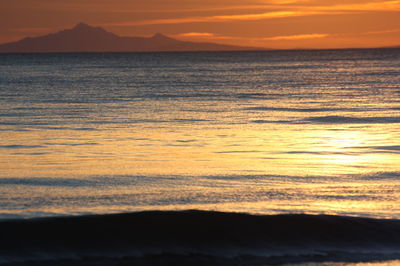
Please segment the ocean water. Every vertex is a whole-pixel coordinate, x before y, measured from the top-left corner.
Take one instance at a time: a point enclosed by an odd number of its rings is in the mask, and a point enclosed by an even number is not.
[[[256,265],[311,262],[319,263],[366,262],[392,259],[391,266],[400,262],[400,49],[395,49],[363,50],[163,53],[16,54],[0,55],[0,233],[8,239],[0,244],[0,265],[39,265],[55,265],[54,260],[60,265],[84,265],[90,257],[94,265],[118,265],[109,258],[118,258],[120,265]],[[184,212],[194,208],[205,212]],[[140,212],[160,209],[165,212]],[[109,214],[135,212],[113,216]],[[101,214],[95,217],[85,215]]]
[[[47,54],[0,55],[0,218],[12,218],[122,212],[145,210],[170,210],[195,209],[267,214],[295,213],[347,215],[380,218],[400,219],[400,49],[395,49],[367,50],[166,53]]]

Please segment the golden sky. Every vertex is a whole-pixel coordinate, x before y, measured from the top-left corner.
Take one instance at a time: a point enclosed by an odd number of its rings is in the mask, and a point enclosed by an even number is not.
[[[67,0],[0,0],[0,43],[18,40],[28,36],[32,37],[46,34],[72,27],[80,21],[96,26],[101,26],[110,31],[122,36],[149,36],[159,32],[182,40],[216,42],[221,43],[282,49],[293,48],[336,48],[393,46],[400,45],[400,0],[204,0]]]

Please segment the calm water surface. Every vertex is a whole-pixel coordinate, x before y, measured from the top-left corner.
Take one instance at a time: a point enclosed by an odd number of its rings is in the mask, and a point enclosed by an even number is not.
[[[145,53],[0,55],[0,218],[92,213],[105,213],[157,209],[200,209],[270,214],[275,213],[323,213],[400,219],[400,49],[375,50],[189,53]]]

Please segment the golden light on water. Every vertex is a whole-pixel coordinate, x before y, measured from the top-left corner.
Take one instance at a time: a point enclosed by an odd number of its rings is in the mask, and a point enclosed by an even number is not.
[[[382,155],[374,153],[367,153],[364,147],[366,145],[371,145],[373,137],[366,132],[352,129],[348,130],[344,129],[340,130],[311,131],[309,136],[306,138],[313,140],[313,145],[309,148],[310,153],[316,152],[316,155],[313,163],[323,165],[330,165],[330,170],[322,171],[326,173],[330,171],[334,174],[337,173],[337,169],[344,168],[353,168],[352,173],[365,171],[361,169],[367,165],[365,164],[375,164],[384,159]]]
[[[58,138],[58,141],[46,141],[49,133],[42,131],[31,131],[21,132],[13,135],[14,142],[23,146],[17,150],[10,149],[3,155],[3,168],[7,176],[11,172],[16,176],[31,176],[33,171],[36,176],[58,176],[79,175],[168,174],[214,175],[225,174],[252,174],[317,175],[356,174],[368,172],[378,172],[389,166],[393,169],[398,169],[396,152],[375,149],[395,141],[387,134],[378,133],[376,129],[365,130],[346,128],[316,130],[304,128],[300,131],[295,127],[280,127],[275,130],[267,129],[262,126],[245,128],[231,126],[225,129],[194,128],[184,127],[173,130],[165,129],[149,129],[139,132],[130,128],[124,128],[100,134],[96,131],[88,131],[83,135],[76,131],[51,130],[52,138]]]
[[[157,209],[185,209],[190,208],[230,211],[245,210],[252,213],[279,213],[285,210],[292,212],[361,215],[387,218],[400,211],[400,199],[398,193],[393,193],[395,179],[368,179],[368,175],[379,177],[386,169],[399,172],[398,153],[390,150],[389,144],[394,142],[397,135],[389,130],[380,131],[378,127],[367,127],[329,126],[321,128],[305,125],[299,131],[297,126],[256,125],[245,128],[239,125],[223,128],[197,127],[183,126],[174,128],[134,130],[130,127],[99,132],[95,130],[82,134],[78,131],[53,130],[49,140],[49,132],[34,130],[15,133],[12,138],[21,146],[17,149],[9,149],[2,155],[2,175],[26,178],[50,178],[56,182],[59,178],[73,181],[82,177],[99,183],[110,182],[93,190],[91,186],[72,189],[56,188],[34,190],[36,195],[52,198],[89,197],[127,197],[126,201],[112,209],[101,201],[74,208],[75,212],[93,212],[100,213]],[[2,194],[6,196],[27,193],[26,188],[22,187]],[[148,202],[161,201],[162,205],[153,205]],[[190,201],[198,197],[202,198],[198,203]],[[131,207],[130,197],[136,204]]]

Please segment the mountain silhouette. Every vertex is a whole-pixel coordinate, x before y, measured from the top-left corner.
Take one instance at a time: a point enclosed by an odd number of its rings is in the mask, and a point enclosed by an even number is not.
[[[94,27],[83,23],[79,23],[73,28],[60,31],[55,33],[33,38],[29,37],[16,42],[0,44],[0,53],[34,53],[57,52],[142,52],[165,51],[222,51],[245,50],[259,50],[264,48],[247,47],[200,42],[194,42],[182,41],[174,39],[159,33],[147,38],[145,37],[123,37],[107,31],[100,27]]]

